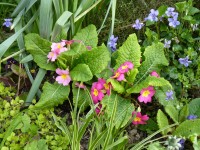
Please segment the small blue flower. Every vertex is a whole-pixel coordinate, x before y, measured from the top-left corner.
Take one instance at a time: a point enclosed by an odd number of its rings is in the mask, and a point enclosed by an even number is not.
[[[177,21],[178,15],[178,13],[176,12],[172,12],[172,15],[171,15],[175,21],[176,19]]]
[[[132,27],[136,29],[137,30],[139,30],[145,25],[141,22],[140,21],[138,18],[135,22],[135,25],[134,23]]]
[[[193,120],[197,118],[199,118],[195,115],[191,115],[187,116],[188,121],[189,120]]]
[[[150,13],[147,18],[144,19],[147,20],[158,22],[156,21],[158,21],[158,17],[157,17],[159,13],[158,10],[151,9],[150,12]]]
[[[11,24],[12,19],[8,18],[9,19],[4,19],[5,23],[4,21],[3,26],[10,27],[11,27],[12,23]]]
[[[173,91],[171,90],[167,92],[166,93],[166,100],[174,99],[173,96]]]
[[[171,40],[169,40],[165,39],[164,46],[166,48],[170,48],[171,42]]]
[[[174,28],[179,25],[180,25],[180,22],[175,18],[168,18],[169,24],[169,26],[174,27]]]
[[[118,37],[114,37],[114,36],[113,34],[110,38],[110,42],[109,40],[108,45],[110,47],[113,52],[114,50],[115,52],[116,48]]]
[[[168,7],[165,13],[168,17],[171,17],[173,12],[174,12],[175,8],[171,7]]]
[[[178,149],[180,150],[184,150],[185,139],[181,139],[178,143],[182,144],[180,145],[182,146]]]
[[[188,56],[184,58],[179,58],[180,65],[181,64],[182,64],[186,67],[188,67],[191,62],[192,64],[192,61],[187,60],[190,58]]]

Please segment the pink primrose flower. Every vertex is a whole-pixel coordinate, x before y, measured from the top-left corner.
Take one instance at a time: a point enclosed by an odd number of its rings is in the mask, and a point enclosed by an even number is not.
[[[143,115],[139,112],[135,112],[135,110],[132,114],[133,117],[135,114],[135,118],[134,118],[132,123],[135,125],[142,124],[146,124],[145,120],[146,121],[150,118],[146,115]]]
[[[152,97],[155,93],[155,91],[153,87],[151,86],[148,87],[143,89],[142,89],[140,93],[141,94],[138,98],[139,102],[142,102],[147,103],[152,101]]]
[[[94,104],[95,104],[102,100],[104,96],[103,92],[101,90],[103,89],[103,85],[101,83],[95,82],[92,84],[91,93],[91,94]]]
[[[57,58],[58,55],[57,54],[53,52],[49,52],[47,56],[48,60],[49,61],[50,61],[54,62]]]
[[[68,85],[71,80],[71,78],[69,74],[69,70],[61,70],[59,67],[58,69],[57,67],[56,72],[59,76],[56,77],[56,81],[60,84],[64,85],[64,86]]]
[[[66,49],[68,48],[64,47],[66,45],[65,42],[61,42],[59,43],[52,43],[51,47],[51,51],[56,53],[58,55],[63,52],[68,50]]]
[[[153,76],[157,77],[158,79],[160,77],[158,73],[156,71],[152,71],[150,75]]]
[[[98,83],[102,84],[104,88],[103,91],[106,91],[104,92],[108,94],[106,95],[110,95],[111,85],[111,83],[106,83],[106,80],[101,78],[99,78],[98,81]]]
[[[119,72],[119,70],[117,70],[114,75],[114,76],[110,78],[115,78],[119,81],[125,80],[125,75],[124,74]]]
[[[86,86],[81,82],[82,83],[77,82],[76,81],[75,86],[79,88],[86,89]]]
[[[123,63],[119,68],[118,71],[121,73],[125,73],[129,71],[131,68],[132,70],[134,66],[132,62],[126,61],[128,62]]]
[[[98,115],[100,114],[102,108],[102,104],[99,103],[98,108],[97,106],[95,110]]]

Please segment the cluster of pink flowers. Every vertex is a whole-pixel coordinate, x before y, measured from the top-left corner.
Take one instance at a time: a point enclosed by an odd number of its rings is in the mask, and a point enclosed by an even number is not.
[[[65,47],[66,45],[67,44],[63,41],[59,43],[52,43],[51,48],[51,52],[49,52],[48,56],[47,54],[48,60],[49,61],[50,61],[54,62],[57,58],[59,54],[63,52],[69,50]]]
[[[126,74],[129,70],[133,69],[134,66],[132,62],[126,61],[128,62],[123,63],[116,71],[114,74],[115,75],[111,78],[115,78],[119,81],[125,80],[125,72]]]
[[[92,99],[94,104],[96,104],[100,102],[103,98],[106,95],[104,94],[110,95],[111,85],[110,83],[106,83],[106,80],[105,80],[101,78],[100,79],[99,77],[98,82],[94,82],[92,85],[91,92]],[[99,105],[99,109],[98,106],[96,110],[97,114],[100,112],[102,106],[101,105],[100,103]]]
[[[58,69],[57,67],[56,72],[59,76],[56,77],[56,81],[60,84],[64,85],[62,86],[67,86],[71,80],[71,78],[69,74],[69,70],[68,69],[64,70],[61,70],[59,67]]]

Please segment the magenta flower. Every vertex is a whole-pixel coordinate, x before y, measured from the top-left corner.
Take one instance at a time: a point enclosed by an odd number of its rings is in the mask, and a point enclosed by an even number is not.
[[[49,52],[47,56],[48,57],[48,61],[50,61],[54,62],[57,58],[58,55],[54,52]]]
[[[151,86],[148,87],[143,89],[142,89],[140,93],[141,94],[138,98],[139,102],[142,102],[147,103],[152,101],[152,97],[155,93],[155,91],[153,87]]]
[[[129,71],[131,68],[132,70],[134,66],[132,62],[126,61],[128,62],[123,63],[119,68],[118,71],[121,73],[125,73]]]
[[[134,118],[132,123],[135,125],[142,124],[146,124],[145,120],[146,121],[150,118],[146,115],[143,115],[139,112],[134,111],[132,114],[132,116],[136,115],[135,118]]]
[[[160,77],[158,73],[156,71],[152,71],[150,75],[153,76],[157,77],[158,79]]]
[[[114,78],[115,80],[115,77],[118,81],[122,81],[125,80],[125,75],[124,74],[119,72],[119,68],[115,73],[113,77],[110,78]]]
[[[103,91],[104,93],[107,93],[107,95],[110,95],[111,85],[111,83],[106,83],[106,80],[105,80],[101,78],[99,78],[98,81],[98,83],[102,84],[104,88]],[[105,91],[106,92],[104,92],[104,91]]]
[[[100,114],[102,107],[102,103],[101,105],[99,102],[98,107],[97,106],[95,110],[98,115]]]
[[[102,91],[103,87],[104,88],[102,84],[97,82],[95,82],[92,84],[91,93],[91,94],[94,104],[96,104],[103,99],[104,95]]]
[[[86,86],[81,82],[82,83],[77,82],[76,81],[75,86],[79,88],[86,89]]]
[[[64,85],[64,86],[68,85],[71,80],[71,78],[69,74],[69,70],[61,70],[59,67],[58,69],[57,67],[56,72],[59,76],[56,77],[56,81],[60,84]]]

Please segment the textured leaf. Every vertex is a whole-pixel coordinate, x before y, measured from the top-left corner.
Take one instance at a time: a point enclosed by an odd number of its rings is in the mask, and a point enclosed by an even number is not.
[[[122,64],[127,61],[131,61],[134,65],[134,68],[136,68],[140,66],[141,53],[140,49],[140,45],[138,43],[136,34],[131,34],[124,43],[119,49],[116,54],[117,56],[115,69],[116,69]]]
[[[115,100],[117,101],[117,107],[115,116],[114,120],[114,124],[117,129],[120,128],[124,127],[132,117],[132,113],[134,110],[134,105],[130,102],[132,101],[123,98],[117,95],[112,93],[110,96],[108,96],[106,95],[102,101],[103,105],[107,106],[106,107],[105,113],[106,112],[109,118],[110,117],[111,117]]]
[[[69,86],[64,86],[56,83],[52,84],[51,84],[47,82],[46,82],[43,87],[43,94],[42,92],[41,97],[38,103],[37,102],[34,108],[39,109],[49,109],[54,107],[58,105],[58,104],[62,104],[68,97],[70,90]]]
[[[104,45],[101,46],[96,48],[93,48],[92,50],[85,52],[76,60],[75,64],[86,64],[88,65],[90,69],[93,74],[93,75],[97,74],[101,72],[108,66],[108,62],[110,61],[110,54],[106,46]]]
[[[127,75],[126,79],[129,83],[133,83],[137,74],[138,74],[138,70],[139,69],[135,68],[134,69],[129,71],[128,73],[128,77]]]
[[[159,128],[161,129],[169,125],[168,120],[165,114],[159,109],[157,115],[157,120]],[[162,131],[162,134],[166,135],[168,131],[167,130],[163,130],[165,131]]]
[[[73,68],[74,69],[70,71],[70,76],[72,77],[73,81],[81,81],[83,82],[91,80],[93,76],[91,71],[90,70],[89,66],[85,64],[78,64],[77,66]]]
[[[165,108],[166,113],[169,115],[174,122],[178,122],[178,110],[172,105],[167,105]]]
[[[193,120],[187,120],[180,124],[173,133],[173,135],[175,135],[185,137],[187,138],[191,136],[196,134],[198,137],[200,134],[200,128],[199,123],[200,125],[200,119],[197,119]]]
[[[170,90],[172,88],[171,84],[166,80],[163,78],[158,78],[154,76],[148,76],[147,78],[137,85],[132,85],[134,86],[126,91],[129,93],[139,93],[143,88],[147,88],[149,86],[159,87],[162,86],[168,86]]]
[[[184,107],[183,105],[183,107],[180,111],[179,116],[179,122],[181,122],[185,121],[187,117],[189,114],[189,107],[187,103]]]
[[[115,79],[110,78],[110,79],[107,80],[107,82],[110,82],[113,88],[113,90],[121,94],[122,93],[125,91],[124,87]]]
[[[150,144],[149,145],[147,150],[166,150],[165,147],[164,147],[158,142],[154,142]]]
[[[41,140],[36,141],[38,140],[31,141],[33,142],[27,144],[24,148],[24,150],[48,150],[48,145],[47,145],[45,140],[43,139],[39,139]]]
[[[96,74],[97,78],[109,79],[113,74],[113,71],[111,69],[107,68],[105,69],[101,72],[102,73]]]
[[[137,79],[139,80],[136,80],[138,84],[140,82],[150,73],[155,70],[157,70],[157,68],[161,65],[167,66],[168,64],[168,62],[164,54],[164,47],[162,43],[157,43],[155,44],[156,43],[152,44],[153,45],[147,47],[144,52],[145,60],[142,64],[140,68],[139,69],[139,74],[137,75]]]
[[[26,114],[25,113],[22,117],[23,127],[22,126],[21,130],[23,133],[28,131],[29,130],[31,121],[29,116]]]
[[[73,84],[72,88],[73,86],[72,92],[73,90],[73,104],[75,104],[76,100],[79,102],[77,104],[79,105],[77,105],[79,109],[81,106],[81,112],[83,112],[89,105],[92,101],[90,96],[87,90],[81,89],[79,90],[79,88],[77,87]],[[78,93],[78,89],[79,91],[79,95]],[[78,98],[78,100],[77,99]]]
[[[189,113],[191,114],[198,115],[196,116],[200,117],[200,98],[195,98],[197,99],[193,99],[189,104]]]
[[[18,66],[14,64],[12,64],[11,67],[12,72],[21,77],[22,77],[26,78],[27,76],[26,71],[22,68],[21,68]]]
[[[90,25],[85,28],[81,30],[75,35],[73,39],[76,40],[81,40],[85,45],[86,46],[91,46],[93,48],[97,46],[98,41],[98,37],[97,33],[96,28],[94,25]]]
[[[32,33],[25,35],[25,46],[27,51],[32,55],[34,60],[40,68],[47,69],[45,70],[50,70],[54,71],[56,68],[54,64],[52,63],[48,63],[47,60],[48,60],[47,56],[50,51],[51,47],[51,42],[48,41],[42,38],[37,34],[33,33]]]

